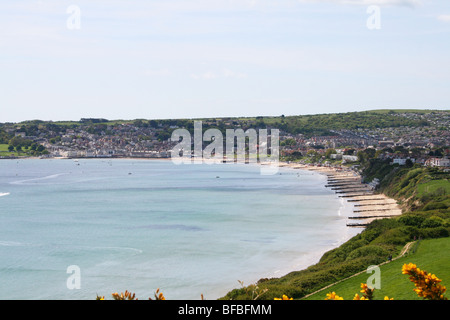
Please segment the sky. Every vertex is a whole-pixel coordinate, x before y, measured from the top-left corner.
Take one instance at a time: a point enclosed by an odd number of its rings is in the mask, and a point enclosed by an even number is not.
[[[37,1],[1,0],[0,5],[0,122],[17,122],[36,119],[58,121],[86,118],[127,119],[147,119],[272,116],[346,112],[391,108],[450,109],[450,1],[446,0],[144,0],[41,0]]]

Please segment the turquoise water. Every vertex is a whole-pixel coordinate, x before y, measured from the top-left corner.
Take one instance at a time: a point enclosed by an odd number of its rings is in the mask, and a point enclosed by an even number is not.
[[[215,299],[240,286],[238,280],[248,285],[264,277],[278,277],[290,271],[302,269],[316,262],[324,252],[339,245],[358,232],[345,226],[351,207],[324,186],[326,182],[325,176],[306,171],[280,168],[278,175],[261,175],[258,166],[230,164],[176,165],[164,160],[125,160],[89,159],[76,162],[72,160],[0,160],[0,299],[95,299],[97,294],[109,298],[112,292],[132,291],[141,299],[148,299],[158,287],[168,299],[199,299],[202,293],[206,299]],[[77,266],[79,270],[79,288],[70,289],[66,281],[73,275],[67,272],[68,266]]]

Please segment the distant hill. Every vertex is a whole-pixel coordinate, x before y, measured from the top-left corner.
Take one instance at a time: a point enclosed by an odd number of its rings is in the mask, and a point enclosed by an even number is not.
[[[316,136],[327,136],[336,135],[335,130],[351,130],[366,129],[373,130],[382,128],[415,127],[432,127],[447,128],[450,120],[450,110],[402,109],[377,109],[366,111],[307,115],[275,116],[235,117],[202,118],[190,119],[146,119],[124,120],[110,120],[102,118],[83,118],[78,121],[46,121],[38,120],[26,121],[16,124],[0,124],[0,132],[2,127],[15,126],[32,127],[30,126],[63,127],[91,126],[102,125],[133,124],[139,127],[143,126],[160,128],[179,127],[193,128],[193,120],[203,120],[204,129],[211,127],[222,129],[240,127],[244,129],[253,128],[276,128],[290,134],[302,134],[307,137]]]

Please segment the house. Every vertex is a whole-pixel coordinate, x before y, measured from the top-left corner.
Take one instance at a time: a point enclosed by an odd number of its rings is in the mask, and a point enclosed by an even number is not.
[[[405,165],[407,160],[408,160],[408,159],[412,161],[412,163],[415,163],[415,159],[413,158],[394,158],[392,164],[394,164]]]
[[[342,159],[346,161],[347,162],[353,162],[358,161],[358,156],[348,155],[342,155]]]
[[[446,158],[439,158],[433,157],[435,158],[429,158],[429,159],[425,161],[425,165],[429,166],[438,167],[450,167],[450,159]]]
[[[330,157],[331,159],[338,160],[342,159],[342,154],[331,154]]]
[[[393,147],[395,145],[394,141],[390,140],[384,140],[382,141],[378,141],[378,144],[381,148],[386,147]]]

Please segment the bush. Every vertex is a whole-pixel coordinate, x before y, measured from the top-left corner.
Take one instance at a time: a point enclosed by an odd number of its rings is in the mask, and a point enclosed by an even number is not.
[[[354,250],[347,256],[347,260],[355,259],[364,256],[383,257],[387,257],[390,253],[385,249],[380,246],[374,245],[368,245]]]
[[[419,237],[424,238],[436,238],[449,237],[450,235],[449,231],[447,228],[443,227],[435,227],[433,228],[424,228],[419,230]]]
[[[421,225],[422,228],[435,228],[440,227],[443,225],[444,221],[442,218],[435,216],[431,216],[423,221]]]
[[[407,226],[411,226],[420,227],[422,223],[425,219],[426,218],[420,215],[410,214],[405,214],[398,219],[398,221]]]
[[[382,235],[372,242],[372,244],[380,244],[399,245],[403,245],[413,239],[417,234],[417,228],[410,226],[405,226],[401,227],[395,228],[385,231]]]
[[[434,210],[444,209],[448,209],[448,206],[443,202],[431,202],[427,204],[423,207],[424,212],[425,211]]]
[[[365,230],[360,234],[362,239],[363,239],[369,243],[374,240],[379,236],[381,235],[382,231],[378,229],[372,228],[370,230],[370,228],[366,230]]]

